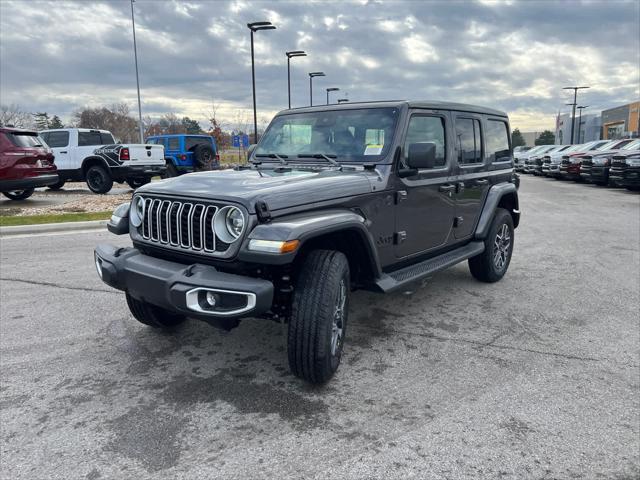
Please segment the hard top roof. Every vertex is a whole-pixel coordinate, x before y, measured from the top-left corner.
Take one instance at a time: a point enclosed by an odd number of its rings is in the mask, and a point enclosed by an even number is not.
[[[505,112],[485,107],[467,104],[453,102],[435,101],[426,100],[422,101],[392,100],[386,100],[384,101],[352,102],[338,104],[322,105],[293,108],[289,110],[283,110],[277,114],[300,113],[304,113],[318,111],[344,109],[367,108],[398,107],[407,106],[410,108],[420,108],[434,110],[445,110],[467,112],[478,113],[506,117],[508,116]]]

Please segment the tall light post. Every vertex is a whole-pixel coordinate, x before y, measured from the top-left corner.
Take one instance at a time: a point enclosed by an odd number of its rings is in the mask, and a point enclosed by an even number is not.
[[[256,94],[255,83],[255,73],[254,50],[254,33],[261,30],[272,30],[277,28],[270,22],[265,21],[263,22],[258,22],[248,23],[247,26],[250,30],[251,50],[252,78],[253,105],[254,127],[254,143],[257,143],[258,139],[257,126]]]
[[[134,8],[133,4],[135,0],[131,0],[131,8],[132,26],[133,34],[134,56],[136,76],[137,90],[138,109],[139,117],[139,125],[140,143],[144,143],[144,133],[141,110],[141,101],[140,92],[139,73],[138,68],[137,49],[135,27],[135,23]]]
[[[313,106],[313,100],[312,85],[312,81],[314,77],[327,76],[322,72],[311,72],[307,75],[309,75],[310,85],[310,106]]]
[[[583,109],[590,107],[587,105],[584,106],[577,106],[577,107],[579,110],[579,114],[578,133],[578,141],[580,144],[580,133],[582,128],[582,124],[581,120],[582,114]],[[586,134],[586,129],[585,132]]]
[[[340,89],[336,87],[332,87],[330,88],[326,88],[326,95],[327,99],[326,104],[329,105],[329,93],[335,91],[339,91]]]
[[[572,104],[573,106],[572,116],[571,135],[571,144],[574,144],[574,138],[575,116],[575,112],[577,104],[577,90],[582,89],[587,89],[591,87],[587,86],[570,86],[568,87],[563,87],[563,89],[568,90],[574,90],[574,100]]]
[[[290,69],[290,59],[294,57],[298,57],[307,56],[307,54],[303,51],[290,51],[285,53],[287,57],[287,65],[288,87],[288,108],[291,109],[291,90]]]
[[[349,99],[345,98],[340,98],[342,99],[338,99],[337,102],[338,104],[345,103],[349,102]]]

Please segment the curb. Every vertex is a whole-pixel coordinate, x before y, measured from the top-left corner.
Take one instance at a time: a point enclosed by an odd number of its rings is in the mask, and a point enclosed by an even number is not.
[[[39,224],[16,226],[10,226],[0,227],[0,237],[8,237],[16,235],[22,235],[71,231],[90,230],[105,229],[108,222],[108,220],[98,220],[94,221],[65,222],[45,224]]]

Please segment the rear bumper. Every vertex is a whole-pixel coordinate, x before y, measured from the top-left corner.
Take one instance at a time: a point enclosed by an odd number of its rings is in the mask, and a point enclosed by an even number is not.
[[[220,272],[211,266],[200,264],[185,265],[145,255],[135,248],[119,248],[106,244],[99,244],[95,249],[95,259],[102,269],[99,275],[106,284],[119,290],[125,291],[135,298],[166,309],[203,320],[226,318],[239,318],[256,316],[265,312],[271,308],[273,297],[273,284],[266,280]],[[214,310],[204,300],[207,291],[211,291],[218,300]]]
[[[150,165],[125,165],[118,167],[112,169],[112,174],[114,178],[130,178],[149,177],[163,175],[166,171],[166,164],[152,164]]]
[[[0,191],[4,192],[9,191],[27,190],[28,189],[42,187],[55,184],[60,180],[56,173],[51,174],[47,174],[31,177],[26,177],[18,179],[4,180],[0,180]]]

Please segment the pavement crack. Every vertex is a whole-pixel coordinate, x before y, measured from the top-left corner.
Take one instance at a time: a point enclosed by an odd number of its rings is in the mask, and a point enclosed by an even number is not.
[[[461,338],[455,338],[424,333],[420,333],[394,329],[385,329],[385,333],[396,333],[423,337],[441,340],[474,345],[483,348],[491,348],[524,352],[581,361],[589,361],[598,362],[603,360],[600,358],[545,351],[534,349],[518,347],[507,345],[495,344],[494,342],[505,335],[501,333],[487,342],[480,341]],[[378,331],[378,329],[364,325],[358,325],[351,328],[361,328],[369,330]]]
[[[79,287],[63,285],[51,282],[47,282],[27,280],[16,278],[1,277],[0,281],[9,281],[28,284],[33,285],[53,287],[58,288],[77,291],[95,292],[108,293],[119,293],[118,291],[114,290],[101,289],[84,287]]]

